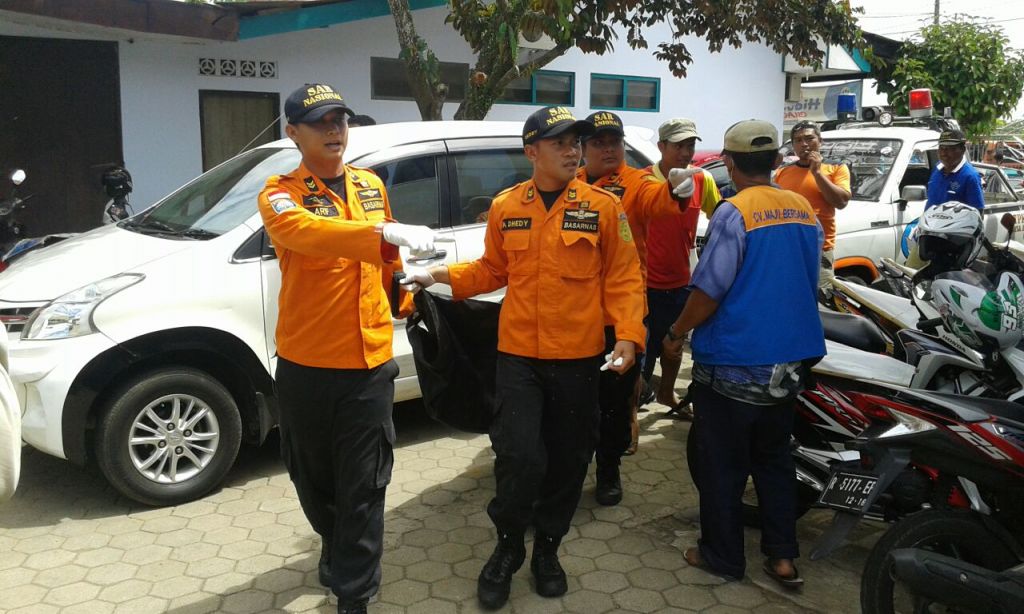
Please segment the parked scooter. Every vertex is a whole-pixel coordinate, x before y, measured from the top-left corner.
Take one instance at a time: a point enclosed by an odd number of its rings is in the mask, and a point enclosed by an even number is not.
[[[893,525],[874,546],[866,562],[861,581],[861,604],[864,614],[937,611],[1014,613],[1024,611],[1024,444],[1024,413],[1018,403],[912,390],[894,390],[883,396],[861,395],[854,401],[876,421],[853,444],[870,463],[856,470],[837,472],[828,489],[830,500],[841,505],[837,517],[857,519],[904,468],[915,462],[934,469],[938,486],[930,502],[931,509],[907,516]]]
[[[0,253],[4,253],[16,242],[25,235],[25,226],[15,219],[17,213],[25,208],[25,203],[35,195],[29,195],[21,199],[17,194],[17,188],[26,180],[26,174],[24,170],[18,169],[11,173],[9,177],[12,186],[8,197],[0,201]]]

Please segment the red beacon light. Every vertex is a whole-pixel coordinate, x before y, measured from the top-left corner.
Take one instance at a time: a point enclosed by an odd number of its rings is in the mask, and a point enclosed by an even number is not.
[[[914,118],[929,117],[933,114],[933,106],[931,93],[930,89],[924,88],[910,90],[909,95],[909,115]]]

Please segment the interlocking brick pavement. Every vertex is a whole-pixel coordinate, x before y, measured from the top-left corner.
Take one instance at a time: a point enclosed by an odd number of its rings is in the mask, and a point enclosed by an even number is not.
[[[149,509],[122,498],[92,468],[83,469],[26,448],[21,486],[15,498],[0,508],[0,611],[15,614],[77,613],[334,612],[335,601],[317,581],[319,541],[302,514],[294,490],[277,456],[276,438],[260,449],[245,449],[223,488],[202,500],[171,508]],[[515,575],[508,612],[702,612],[713,613],[858,612],[859,569],[880,528],[868,525],[857,530],[854,541],[826,562],[798,561],[808,586],[800,593],[783,592],[761,573],[756,532],[747,531],[748,575],[742,582],[726,583],[686,564],[681,552],[697,539],[697,498],[686,469],[685,442],[689,424],[664,417],[664,407],[652,404],[641,416],[642,434],[638,453],[623,460],[624,501],[607,509],[593,501],[593,470],[560,554],[569,577],[569,593],[560,599],[543,599],[532,592],[528,564]],[[387,501],[383,586],[371,612],[476,612],[475,579],[494,545],[493,530],[484,509],[493,492],[492,455],[487,436],[457,433],[422,416],[422,406],[412,403],[395,408],[399,438]],[[816,510],[799,523],[804,551],[828,524],[831,515]]]

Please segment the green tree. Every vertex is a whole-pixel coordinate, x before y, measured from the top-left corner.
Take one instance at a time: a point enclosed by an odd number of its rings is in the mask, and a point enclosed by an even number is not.
[[[451,0],[448,21],[469,44],[477,58],[467,77],[466,96],[456,112],[455,119],[482,119],[512,80],[530,75],[574,46],[586,53],[602,54],[612,52],[616,26],[626,33],[626,42],[634,49],[649,48],[644,29],[663,22],[670,26],[671,41],[658,43],[652,54],[667,62],[674,76],[684,77],[693,57],[681,39],[692,34],[705,39],[710,50],[717,53],[726,44],[738,48],[744,43],[762,43],[782,54],[788,54],[804,65],[820,66],[824,56],[816,41],[853,47],[862,46],[860,31],[847,1],[827,0]],[[440,63],[425,40],[417,35],[408,0],[388,0],[397,28],[400,48],[414,96],[424,120],[441,120],[441,110],[448,91],[440,76]],[[524,32],[528,40],[546,34],[556,45],[552,50],[528,52],[519,48],[519,35]]]
[[[1008,40],[1001,28],[975,22],[966,17],[958,16],[947,22],[922,28],[920,41],[907,41],[892,62],[868,56],[876,71],[879,91],[887,95],[889,102],[899,114],[906,114],[910,89],[931,88],[935,108],[939,110],[949,106],[968,136],[983,136],[995,129],[1000,119],[1008,116],[1016,106],[1024,89],[1024,55],[1008,47]]]

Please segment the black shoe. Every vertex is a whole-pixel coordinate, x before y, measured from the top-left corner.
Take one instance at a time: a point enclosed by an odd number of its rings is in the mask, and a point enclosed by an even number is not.
[[[514,536],[507,534],[501,534],[494,551],[482,570],[478,579],[478,598],[481,605],[487,609],[497,609],[503,606],[508,600],[512,576],[521,566],[525,558],[525,548],[522,535]]]
[[[543,535],[538,533],[535,537],[534,545],[530,568],[536,583],[535,589],[538,595],[545,597],[557,597],[563,595],[567,592],[567,584],[566,575],[559,562],[557,552],[560,540]]]
[[[349,602],[343,602],[339,601],[337,610],[338,614],[366,614],[368,601],[367,599],[360,600]]]
[[[620,477],[619,467],[619,463],[614,460],[607,460],[602,462],[599,456],[598,460],[596,474],[597,484],[595,493],[597,502],[604,506],[613,506],[618,504],[622,500],[623,494]]]
[[[332,579],[330,567],[330,545],[324,541],[322,545],[321,553],[318,565],[318,578],[321,585],[330,589],[332,584]]]

